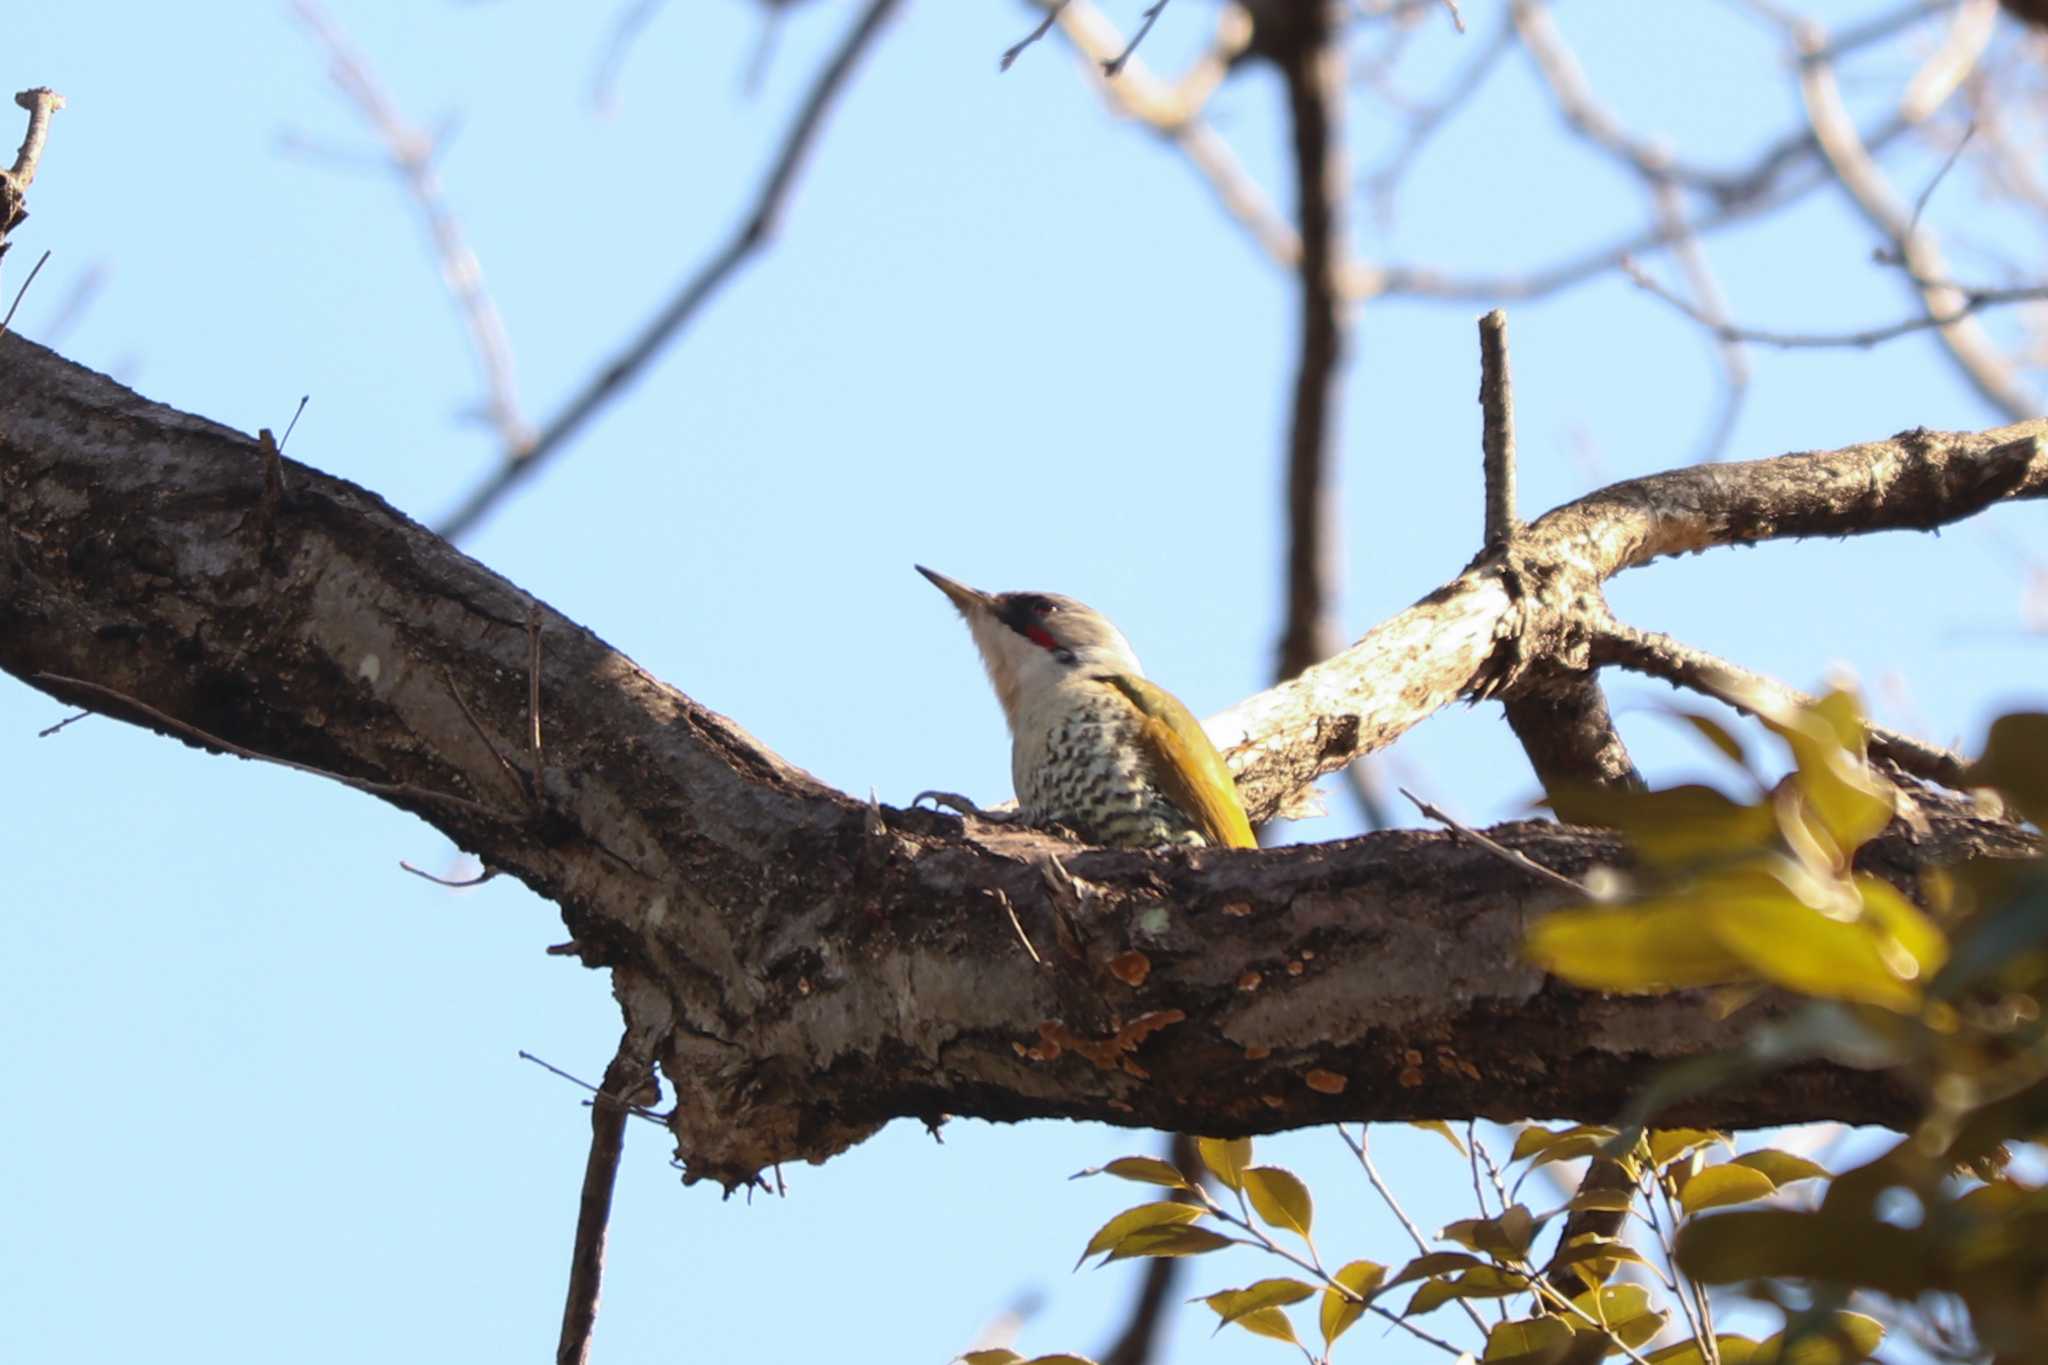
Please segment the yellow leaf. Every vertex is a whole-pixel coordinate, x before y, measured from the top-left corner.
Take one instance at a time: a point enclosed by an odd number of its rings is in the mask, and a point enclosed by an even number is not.
[[[1519,1161],[1542,1150],[1556,1141],[1561,1134],[1532,1124],[1518,1134],[1509,1158],[1510,1162]]]
[[[1917,1010],[1920,990],[1900,977],[1870,927],[1821,912],[1834,906],[1828,888],[1789,859],[1770,858],[1702,880],[1676,899],[1691,905],[1702,929],[1758,977],[1808,996],[1876,1005],[1905,1013]]]
[[[1018,1352],[1005,1348],[993,1348],[968,1352],[954,1359],[969,1365],[1014,1365],[1025,1360]]]
[[[1746,772],[1752,771],[1744,745],[1734,734],[1705,714],[1678,708],[1668,708],[1665,712],[1685,722],[1717,749]]]
[[[1776,1149],[1761,1149],[1735,1157],[1731,1164],[1748,1167],[1761,1172],[1777,1187],[1805,1179],[1828,1178],[1831,1173],[1824,1167],[1806,1158]]]
[[[1821,825],[1843,854],[1850,853],[1886,826],[1894,810],[1896,796],[1893,786],[1871,770],[1865,760],[1865,730],[1858,703],[1850,693],[1835,689],[1812,705],[1790,713],[1760,714],[1763,723],[1781,736],[1791,750],[1796,764],[1798,788]]]
[[[1517,1272],[1490,1265],[1482,1265],[1447,1279],[1432,1279],[1420,1286],[1404,1313],[1410,1316],[1426,1313],[1454,1299],[1505,1297],[1527,1291],[1530,1283],[1527,1277]]]
[[[1257,1335],[1294,1344],[1299,1344],[1290,1321],[1280,1309],[1270,1307],[1257,1310],[1237,1320],[1237,1325]]]
[[[1544,1147],[1531,1163],[1531,1169],[1554,1162],[1572,1160],[1599,1154],[1617,1135],[1617,1129],[1597,1125],[1577,1125],[1556,1134],[1553,1141]]]
[[[1449,1124],[1442,1120],[1412,1121],[1409,1126],[1422,1130],[1438,1134],[1451,1144],[1461,1157],[1467,1155],[1465,1145],[1452,1129]]]
[[[1473,1255],[1463,1252],[1431,1252],[1418,1256],[1407,1263],[1393,1276],[1385,1281],[1385,1287],[1391,1288],[1410,1281],[1443,1274],[1455,1270],[1486,1268],[1488,1263]]]
[[[1655,866],[1681,865],[1709,857],[1724,857],[1769,846],[1776,837],[1776,821],[1770,807],[1741,804],[1714,788],[1697,784],[1647,791],[1583,788],[1553,790],[1550,804],[1561,821],[1619,830],[1643,862]]]
[[[1527,1250],[1539,1225],[1527,1206],[1516,1204],[1494,1218],[1457,1220],[1441,1230],[1438,1238],[1456,1242],[1473,1250],[1518,1260]]]
[[[1133,1233],[1152,1228],[1187,1224],[1203,1216],[1205,1211],[1197,1206],[1166,1200],[1160,1200],[1127,1209],[1106,1222],[1091,1238],[1076,1264],[1076,1269],[1090,1257],[1100,1252],[1112,1250]]]
[[[1947,962],[1949,949],[1948,940],[1940,927],[1889,883],[1867,874],[1858,874],[1854,883],[1860,895],[1864,918],[1899,947],[1912,964],[1914,970],[1899,973],[1909,979],[1926,982]]]
[[[1605,1286],[1575,1296],[1572,1301],[1585,1315],[1616,1339],[1632,1348],[1648,1342],[1662,1330],[1669,1314],[1653,1306],[1647,1286],[1635,1284]],[[1566,1322],[1578,1330],[1593,1330],[1582,1318],[1567,1316]]]
[[[1693,1278],[1710,1284],[1766,1278],[1810,1278],[1869,1288],[1906,1300],[1942,1285],[1942,1273],[1934,1259],[1935,1243],[1920,1230],[1899,1228],[1857,1212],[1744,1209],[1691,1220],[1680,1231],[1677,1244],[1678,1262]]]
[[[1022,1365],[1097,1365],[1089,1358],[1066,1353],[1033,1357]]]
[[[1364,1314],[1366,1304],[1385,1278],[1385,1267],[1369,1261],[1355,1260],[1340,1268],[1332,1277],[1349,1295],[1333,1287],[1324,1289],[1320,1309],[1320,1325],[1326,1349]]]
[[[1644,1358],[1650,1365],[1708,1365],[1697,1341],[1685,1341],[1654,1351]],[[1715,1339],[1721,1365],[1752,1365],[1756,1343],[1750,1339],[1731,1335],[1720,1335]]]
[[[1242,1171],[1242,1188],[1258,1215],[1271,1226],[1307,1237],[1311,1230],[1313,1211],[1311,1197],[1305,1184],[1291,1172],[1279,1167],[1261,1166]]]
[[[1219,1317],[1218,1329],[1263,1309],[1283,1307],[1306,1299],[1317,1293],[1313,1287],[1298,1280],[1283,1277],[1262,1280],[1242,1289],[1222,1291],[1202,1297],[1201,1301],[1207,1304]]]
[[[1639,993],[1724,983],[1748,978],[1744,962],[1703,929],[1697,905],[1685,899],[1647,902],[1626,908],[1583,908],[1552,911],[1536,921],[1528,933],[1525,955],[1552,974],[1581,986],[1605,991]]]
[[[1231,1245],[1230,1239],[1204,1228],[1182,1224],[1142,1228],[1123,1237],[1109,1253],[1104,1262],[1139,1257],[1174,1257],[1204,1254]]]
[[[1655,1129],[1647,1134],[1651,1166],[1660,1171],[1682,1157],[1718,1143],[1726,1144],[1730,1141],[1726,1134],[1711,1130],[1689,1129]]]
[[[1078,1172],[1074,1178],[1106,1173],[1126,1180],[1178,1189],[1191,1189],[1191,1185],[1183,1173],[1169,1162],[1154,1157],[1142,1156],[1116,1158],[1100,1168],[1093,1168]]]
[[[1834,1313],[1830,1322],[1820,1325],[1786,1345],[1787,1332],[1775,1333],[1758,1344],[1747,1365],[1847,1365],[1864,1360],[1873,1353],[1885,1334],[1884,1324],[1866,1315],[1847,1311]]]
[[[1518,1357],[1535,1356],[1542,1358],[1541,1353],[1554,1352],[1572,1341],[1574,1333],[1559,1317],[1547,1316],[1521,1320],[1502,1321],[1488,1331],[1482,1361],[1499,1362]]]
[[[1705,1209],[1749,1202],[1766,1197],[1774,1191],[1775,1185],[1769,1176],[1748,1166],[1730,1163],[1704,1169],[1694,1174],[1681,1192],[1680,1203],[1687,1213],[1696,1213]]]
[[[1241,1189],[1241,1175],[1251,1161],[1252,1144],[1250,1139],[1224,1139],[1201,1138],[1197,1140],[1197,1148],[1203,1162],[1222,1184],[1233,1190]]]

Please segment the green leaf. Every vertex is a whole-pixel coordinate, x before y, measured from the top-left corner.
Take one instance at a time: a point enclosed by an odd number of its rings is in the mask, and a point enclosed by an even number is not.
[[[1745,1165],[1729,1163],[1697,1171],[1685,1184],[1680,1195],[1680,1204],[1687,1213],[1697,1213],[1706,1209],[1750,1202],[1766,1197],[1775,1191],[1776,1185],[1766,1173]]]
[[[1640,1191],[1632,1187],[1624,1189],[1582,1188],[1567,1203],[1566,1208],[1573,1212],[1591,1212],[1598,1211],[1626,1213],[1632,1206]]]
[[[968,1352],[954,1359],[969,1365],[1014,1365],[1025,1360],[1018,1352],[1005,1348],[993,1348]]]
[[[1824,1167],[1806,1158],[1776,1149],[1760,1149],[1734,1158],[1731,1164],[1749,1167],[1765,1174],[1777,1188],[1801,1180],[1830,1177],[1831,1173]]]
[[[1281,1277],[1261,1280],[1243,1289],[1221,1291],[1201,1298],[1220,1318],[1217,1330],[1263,1309],[1282,1307],[1303,1301],[1317,1293],[1315,1288],[1299,1280]]]
[[[1170,1163],[1155,1157],[1141,1156],[1131,1156],[1114,1159],[1102,1167],[1086,1169],[1075,1174],[1074,1179],[1101,1174],[1108,1174],[1130,1181],[1184,1190],[1193,1188],[1183,1173]]]
[[[1553,1357],[1572,1342],[1574,1332],[1559,1318],[1552,1315],[1527,1319],[1500,1322],[1489,1330],[1481,1359],[1486,1362],[1502,1362],[1531,1357],[1539,1360]]]
[[[1730,1141],[1728,1135],[1717,1131],[1696,1129],[1656,1129],[1648,1132],[1647,1139],[1652,1167],[1660,1172],[1681,1158],[1718,1143],[1727,1145]]]
[[[1355,1260],[1340,1268],[1331,1278],[1357,1298],[1351,1298],[1333,1288],[1324,1289],[1320,1309],[1320,1326],[1326,1349],[1365,1313],[1366,1303],[1379,1288],[1387,1273],[1384,1266],[1365,1260]]]
[[[1482,1265],[1447,1279],[1431,1279],[1420,1286],[1405,1311],[1406,1316],[1422,1315],[1455,1299],[1496,1298],[1526,1292],[1530,1284],[1528,1277],[1518,1272],[1491,1265]]]
[[[1291,1172],[1281,1167],[1261,1166],[1244,1170],[1241,1177],[1243,1190],[1260,1217],[1271,1226],[1307,1237],[1311,1230],[1313,1214],[1312,1200],[1305,1184]]]
[[[1113,1250],[1133,1233],[1158,1227],[1184,1225],[1204,1216],[1205,1210],[1197,1206],[1168,1200],[1159,1200],[1127,1209],[1107,1221],[1091,1238],[1076,1264],[1076,1269],[1090,1257],[1100,1252]]]
[[[1991,725],[1982,756],[1965,771],[1962,779],[1971,786],[1993,786],[2002,792],[2016,809],[2036,824],[2048,829],[2048,713],[2015,713],[1999,717]]]
[[[1230,1239],[1204,1228],[1183,1224],[1143,1228],[1127,1235],[1110,1251],[1104,1263],[1135,1257],[1173,1257],[1205,1254],[1233,1244]]]
[[[1802,1278],[1871,1289],[1907,1300],[1929,1290],[1947,1287],[1933,1257],[1934,1242],[1917,1229],[1899,1228],[1858,1213],[1766,1209],[1733,1211],[1692,1220],[1678,1233],[1677,1252],[1681,1267],[1695,1279],[1711,1284],[1763,1278]]]
[[[1643,1256],[1618,1238],[1585,1235],[1554,1253],[1545,1270],[1551,1270],[1583,1265],[1593,1271],[1599,1279],[1605,1279],[1623,1261],[1641,1264],[1648,1264]]]
[[[1242,1174],[1251,1161],[1252,1144],[1250,1139],[1224,1139],[1201,1138],[1197,1140],[1197,1148],[1203,1162],[1221,1183],[1234,1191],[1242,1189]]]
[[[1439,1120],[1411,1121],[1409,1126],[1425,1131],[1436,1133],[1453,1146],[1461,1157],[1467,1155],[1466,1147],[1447,1122]]]

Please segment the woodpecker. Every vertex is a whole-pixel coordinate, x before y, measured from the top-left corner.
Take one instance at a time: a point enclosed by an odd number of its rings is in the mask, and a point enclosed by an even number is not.
[[[1103,616],[1069,597],[1037,592],[983,593],[919,565],[917,570],[948,597],[966,620],[1004,712],[1012,738],[1012,773],[1022,818],[1032,824],[1063,824],[1091,843],[1127,847],[1215,844],[1245,849],[1257,846],[1230,772],[1196,718],[1176,697],[1145,678],[1139,661],[1123,634]]]

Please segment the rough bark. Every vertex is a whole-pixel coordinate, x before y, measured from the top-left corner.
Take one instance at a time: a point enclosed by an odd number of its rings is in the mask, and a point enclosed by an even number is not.
[[[26,341],[0,336],[0,668],[58,695],[122,716],[122,706],[52,679],[73,677],[153,707],[126,716],[161,731],[165,718],[248,749],[364,781],[560,905],[584,963],[610,968],[627,1023],[677,1093],[672,1129],[691,1177],[744,1182],[775,1162],[829,1157],[895,1116],[1075,1117],[1210,1133],[1267,1131],[1342,1118],[1610,1116],[1654,1065],[1729,1043],[1752,1015],[1718,1022],[1698,998],[1614,999],[1560,988],[1516,958],[1523,920],[1557,892],[1447,835],[1408,831],[1274,851],[1085,851],[1027,831],[965,829],[950,816],[870,807],[829,788],[360,488],[267,453],[246,435],[149,402]],[[1731,539],[1927,524],[2048,487],[2035,424],[1977,435],[1919,434],[1850,451],[1662,476],[1593,495],[1532,524],[1527,545],[1564,547],[1548,571],[1565,576]],[[1524,562],[1482,562],[1340,656],[1218,718],[1258,811],[1458,696],[1491,690],[1523,664],[1528,593],[1509,589]],[[1816,1065],[1671,1117],[1722,1124],[1899,1120],[1911,1104],[1882,1078]],[[2015,831],[1944,809],[1921,836],[1895,829],[1878,850],[1904,869],[2022,846]],[[1620,855],[1606,835],[1527,823],[1495,831],[1499,840],[1568,875]],[[539,622],[545,761],[529,752],[529,611]]]

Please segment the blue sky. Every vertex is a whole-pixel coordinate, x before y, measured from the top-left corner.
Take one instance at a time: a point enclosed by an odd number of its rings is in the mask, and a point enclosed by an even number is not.
[[[572,449],[465,542],[467,550],[829,782],[900,805],[927,786],[1007,797],[1007,740],[964,631],[913,561],[983,586],[1067,591],[1109,612],[1163,681],[1206,715],[1264,685],[1279,624],[1280,454],[1294,307],[1283,277],[1228,226],[1175,154],[1105,111],[1057,40],[997,76],[994,57],[1032,22],[1024,6],[910,0],[833,119],[775,243]],[[0,678],[9,886],[0,1009],[0,1358],[532,1359],[553,1342],[588,1124],[574,1090],[514,1056],[522,1047],[594,1078],[618,1033],[606,980],[541,950],[565,935],[554,907],[505,882],[452,894],[400,873],[399,859],[454,873],[460,855],[426,825],[356,793],[92,719],[38,740],[64,708]],[[101,283],[59,348],[169,404],[253,431],[313,398],[289,451],[432,522],[494,464],[474,366],[409,207],[283,5],[102,0],[11,14],[4,80],[67,94],[0,292],[53,251],[15,326],[43,340],[82,279]],[[666,5],[630,50],[609,116],[588,99],[615,7],[336,0],[329,11],[415,122],[452,127],[439,167],[512,336],[528,417],[552,413],[728,232],[851,5],[803,5],[780,27],[757,90],[740,78],[763,37],[756,7],[731,0]],[[1123,1190],[1064,1177],[1156,1139],[1089,1126],[956,1123],[939,1146],[910,1123],[751,1202],[677,1184],[662,1132],[633,1128],[614,1223],[598,1359],[944,1361],[1021,1294],[1041,1295],[1025,1350],[1100,1349],[1136,1272],[1066,1270]],[[1947,533],[1723,552],[1632,574],[1613,586],[1618,613],[1806,687],[1847,672],[1893,724],[1971,744],[1996,711],[2041,698],[2041,641],[2021,629],[2026,556],[2044,545],[2039,506],[2005,509]],[[1479,536],[1475,305],[1385,301],[1360,310],[1340,427],[1345,630],[1355,635],[1457,572]],[[1714,348],[1664,305],[1615,278],[1511,311],[1525,512],[1691,458],[1716,406]],[[1641,190],[1559,130],[1527,62],[1510,57],[1480,100],[1445,128],[1383,221],[1357,202],[1362,255],[1487,273],[1529,267],[1643,221]],[[1560,14],[1603,98],[1696,159],[1738,166],[1798,113],[1774,40],[1735,6],[1573,3]],[[1740,458],[1997,420],[1920,336],[1869,351],[1763,354],[1728,453]],[[1827,329],[1890,321],[1905,297],[1838,192],[1712,244],[1735,313],[1752,324]],[[1535,786],[1492,706],[1434,717],[1386,756],[1393,775],[1472,821],[1523,813]],[[1327,1132],[1270,1144],[1316,1183],[1330,1257],[1398,1260],[1407,1247]],[[1427,1226],[1469,1213],[1467,1172],[1440,1139],[1392,1129],[1375,1142]],[[1255,174],[1285,201],[1276,83],[1254,71],[1224,87],[1212,115]],[[1656,687],[1622,679],[1611,692],[1638,759],[1669,775],[1693,763]],[[1425,93],[1500,21],[1497,3],[1465,0],[1472,36],[1421,24],[1403,78]],[[1186,1317],[1175,1360],[1234,1363],[1277,1349]],[[1167,8],[1144,51],[1169,69],[1201,44],[1211,6]],[[1851,100],[1875,111],[1910,69],[1911,39],[1855,68]],[[1437,1358],[1361,1326],[1350,1359]],[[1189,1295],[1275,1272],[1250,1262],[1200,1267]],[[1923,185],[1947,147],[1908,147],[1900,182]],[[1366,167],[1390,145],[1385,123],[1361,117],[1354,147]],[[1932,210],[1972,213],[1976,188],[1958,176]],[[1308,839],[1354,831],[1339,800]]]

